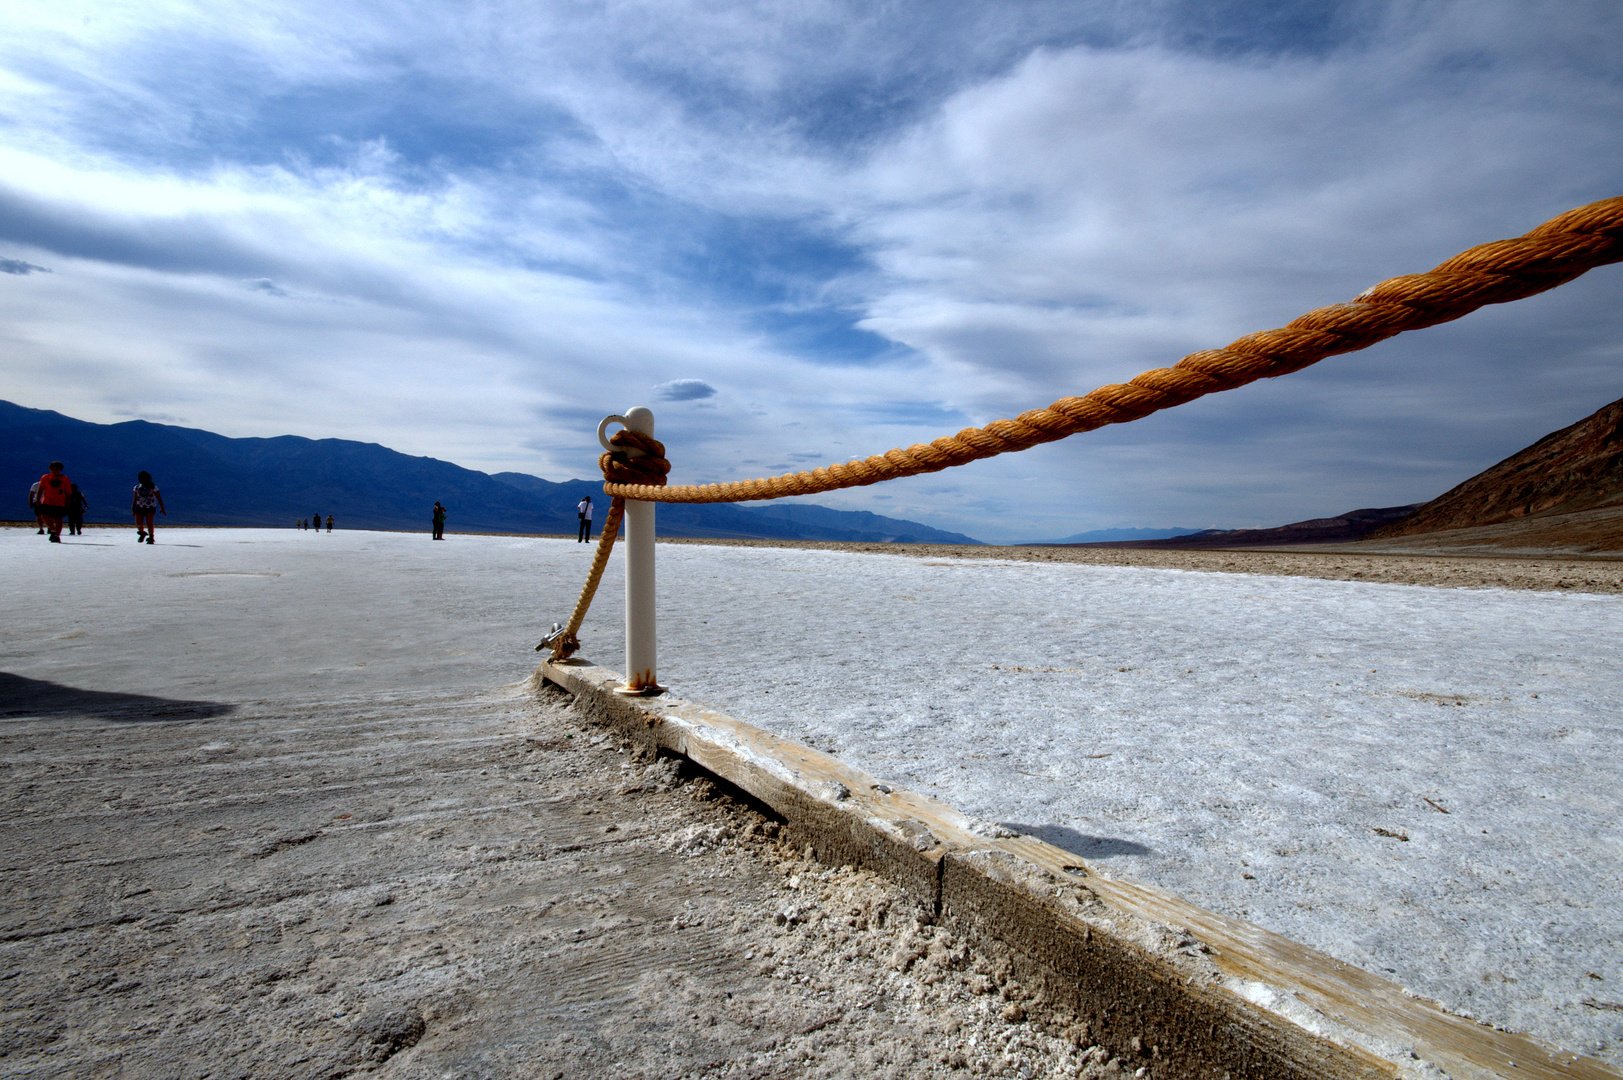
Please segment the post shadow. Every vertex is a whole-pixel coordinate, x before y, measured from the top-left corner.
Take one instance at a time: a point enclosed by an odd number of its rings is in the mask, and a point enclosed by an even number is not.
[[[217,702],[166,698],[135,694],[86,690],[0,671],[0,718],[75,716],[122,722],[140,722],[209,719],[230,714],[236,705]]]
[[[1142,855],[1153,854],[1153,849],[1133,841],[1120,838],[1097,836],[1083,833],[1071,828],[1054,824],[1034,825],[1009,822],[1000,822],[1004,827],[1041,840],[1055,847],[1085,859],[1095,860],[1122,855]]]

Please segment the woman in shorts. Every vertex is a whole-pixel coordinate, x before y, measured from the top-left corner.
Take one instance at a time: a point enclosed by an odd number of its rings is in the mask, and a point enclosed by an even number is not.
[[[138,542],[154,543],[154,511],[160,512],[167,516],[160,491],[156,487],[150,473],[142,471],[138,473],[138,483],[134,489],[132,501],[132,510],[138,529]]]

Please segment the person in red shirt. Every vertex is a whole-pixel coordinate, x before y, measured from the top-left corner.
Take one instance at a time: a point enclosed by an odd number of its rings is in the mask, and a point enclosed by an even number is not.
[[[73,484],[63,472],[63,463],[59,461],[49,462],[49,472],[41,477],[37,505],[37,510],[44,517],[49,533],[50,542],[59,543],[64,518],[68,510]]]

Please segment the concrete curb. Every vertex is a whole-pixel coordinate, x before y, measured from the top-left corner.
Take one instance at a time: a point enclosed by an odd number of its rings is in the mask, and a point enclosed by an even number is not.
[[[1106,877],[1078,857],[1037,840],[975,821],[942,802],[887,784],[827,755],[671,695],[633,699],[612,693],[622,675],[577,660],[542,663],[531,683],[551,682],[573,695],[588,715],[651,749],[678,754],[763,801],[784,818],[789,834],[826,862],[863,867],[885,875],[958,932],[1000,943],[1014,955],[1024,980],[1037,982],[1088,1022],[1092,1038],[1116,1055],[1141,1058],[1150,1077],[1247,1078],[1566,1078],[1570,1080],[1623,1080],[1604,1063],[1472,1022],[1404,992],[1401,987],[1254,925],[1205,911],[1169,893],[1123,879]]]

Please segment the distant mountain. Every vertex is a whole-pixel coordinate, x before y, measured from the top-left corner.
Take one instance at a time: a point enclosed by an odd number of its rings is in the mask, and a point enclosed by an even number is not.
[[[978,545],[982,542],[959,533],[938,530],[912,521],[891,518],[864,511],[841,511],[816,505],[785,500],[747,504],[733,504],[728,507],[748,516],[740,521],[755,529],[780,529],[799,538],[877,542],[950,544]],[[707,507],[661,506],[660,514],[675,519],[673,512],[682,509],[703,510]],[[705,528],[704,522],[694,521],[692,528]],[[691,535],[712,535],[694,531]]]
[[[88,521],[127,521],[136,472],[147,469],[158,481],[174,524],[288,526],[297,518],[331,514],[340,528],[426,529],[433,502],[439,500],[449,508],[451,531],[575,534],[575,506],[582,494],[593,493],[599,524],[608,506],[599,480],[573,479],[560,483],[521,473],[486,474],[432,458],[405,455],[376,444],[299,437],[231,438],[200,430],[135,420],[106,426],[0,401],[0,483],[15,494],[14,509],[0,517],[26,518],[26,492],[52,459],[61,459],[90,502]],[[912,522],[815,506],[778,504],[662,505],[658,517],[660,533],[671,536],[974,544],[980,541]]]
[[[983,543],[963,534],[938,530],[915,522],[876,515],[865,511],[841,511],[819,506],[778,500],[770,502],[741,504],[660,504],[657,517],[657,530],[663,535],[717,539],[779,539],[887,543],[919,543],[979,545]],[[551,484],[528,474],[505,472],[492,477],[522,490],[532,491]],[[600,505],[599,522],[606,503],[599,484],[587,488]],[[579,496],[571,492],[570,515]]]
[[[1080,533],[1059,540],[1034,542],[1034,546],[1055,546],[1110,542],[1149,540],[1158,540],[1187,535],[1206,530],[1198,530],[1190,528],[1172,528],[1162,529],[1140,528],[1114,528]]]
[[[1196,532],[1164,539],[1099,537],[1094,546],[1167,549],[1263,547],[1356,542],[1377,550],[1499,550],[1606,552],[1623,550],[1623,402],[1620,398],[1574,424],[1550,434],[1427,503],[1404,507],[1356,510],[1333,518],[1307,520],[1271,529]],[[1085,546],[1093,537],[1083,534],[1060,543]]]
[[[430,458],[404,455],[378,445],[336,439],[314,440],[292,436],[233,439],[202,430],[135,421],[104,426],[0,401],[0,476],[12,491],[25,492],[50,459],[61,459],[90,502],[88,521],[127,521],[135,473],[143,468],[155,476],[175,524],[288,526],[297,518],[331,513],[340,526],[352,528],[423,528],[436,498],[452,508],[455,527],[483,531],[572,532],[575,522],[572,505],[593,483],[582,481],[552,486],[552,493],[521,492],[482,473]],[[26,516],[26,495],[18,494],[10,518]]]
[[[1405,516],[1415,509],[1414,505],[1398,507],[1354,510],[1332,518],[1311,519],[1268,529],[1234,530],[1204,530],[1171,538],[1074,545],[1134,549],[1199,549],[1279,546],[1315,543],[1339,543],[1356,541],[1383,525]]]
[[[548,493],[555,485],[551,482],[529,474],[514,472],[503,472],[491,474],[491,478],[522,491],[544,494]],[[577,483],[581,481],[571,481],[567,483]]]
[[[1595,548],[1623,548],[1623,402],[1621,398],[1574,424],[1550,434],[1422,506],[1410,514],[1371,533],[1367,539],[1381,541],[1464,528],[1481,531],[1470,542],[1484,542],[1496,535],[1501,542],[1542,547],[1572,544]]]

